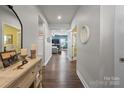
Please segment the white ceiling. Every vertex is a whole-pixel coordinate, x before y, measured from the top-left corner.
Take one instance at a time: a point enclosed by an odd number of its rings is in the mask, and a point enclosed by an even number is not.
[[[75,15],[76,12],[79,7],[78,5],[43,5],[39,6],[39,8],[45,17],[49,25],[50,24],[70,24],[72,20]],[[57,19],[57,16],[60,16],[58,15],[62,16],[62,19],[60,20]]]

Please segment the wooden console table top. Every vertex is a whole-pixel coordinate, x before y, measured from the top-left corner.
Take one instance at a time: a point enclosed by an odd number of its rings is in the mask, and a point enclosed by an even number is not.
[[[17,63],[11,66],[4,69],[1,69],[0,72],[0,85],[1,89],[2,87],[6,88],[10,85],[16,80],[24,74],[31,68],[37,64],[41,59],[42,58],[38,57],[34,59],[28,59],[28,63],[23,66],[22,65],[22,69],[17,69],[18,66],[21,65],[21,62],[17,62]]]

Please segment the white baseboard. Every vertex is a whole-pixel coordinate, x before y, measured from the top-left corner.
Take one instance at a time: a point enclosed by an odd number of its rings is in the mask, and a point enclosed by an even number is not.
[[[70,60],[68,61],[73,61],[78,59],[76,57],[72,59],[70,56],[68,56],[66,57]]]
[[[52,54],[43,65],[44,66],[46,66],[47,65],[49,61],[52,56]]]
[[[88,84],[86,83],[83,77],[79,71],[78,69],[77,71],[76,71],[78,76],[82,83],[85,88],[89,88]]]

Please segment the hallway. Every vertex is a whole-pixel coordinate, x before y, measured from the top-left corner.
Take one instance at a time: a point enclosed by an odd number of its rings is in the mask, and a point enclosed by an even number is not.
[[[53,54],[52,58],[51,58],[49,63],[48,63],[46,67],[44,67],[43,72],[43,88],[79,88],[83,87],[83,86],[76,73],[76,62],[71,62],[67,59],[67,55],[66,51],[62,51],[61,55],[57,54]]]
[[[32,5],[30,6],[26,5],[22,6],[18,5],[1,5],[0,8],[0,44],[0,82],[1,81],[0,87],[19,87],[23,88],[27,87],[30,88],[30,86],[36,88],[40,87],[47,88],[101,88],[107,88],[124,87],[124,48],[124,43],[122,42],[124,39],[124,6],[117,5],[106,5],[108,6],[100,5]],[[9,76],[5,73],[10,73],[13,77]],[[23,65],[18,66],[18,62]],[[20,66],[24,66],[24,69],[20,68]],[[57,54],[61,52],[62,50],[62,54]],[[31,62],[29,62],[33,60],[34,64]],[[17,68],[17,72],[16,72],[15,68]],[[52,53],[57,53],[53,55]],[[5,69],[7,71],[2,71]],[[23,78],[25,74],[25,78]]]

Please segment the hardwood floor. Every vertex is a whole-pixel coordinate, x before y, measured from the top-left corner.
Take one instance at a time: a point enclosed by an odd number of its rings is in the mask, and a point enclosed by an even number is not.
[[[66,52],[64,51],[63,50],[61,54],[53,54],[52,58],[51,58],[49,63],[48,63],[46,67],[43,68],[43,88],[79,88],[84,87],[78,77],[76,73],[76,62],[70,62],[67,58]]]

